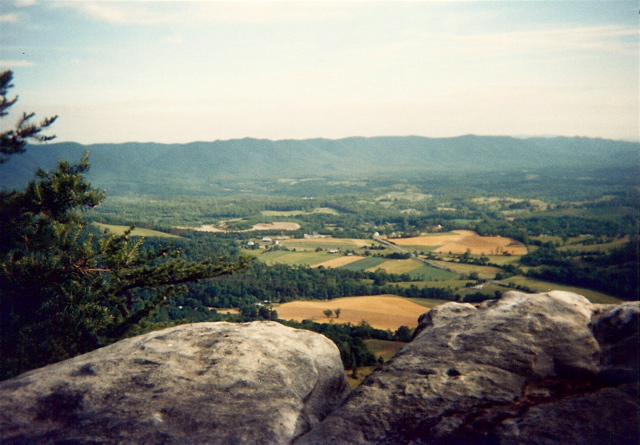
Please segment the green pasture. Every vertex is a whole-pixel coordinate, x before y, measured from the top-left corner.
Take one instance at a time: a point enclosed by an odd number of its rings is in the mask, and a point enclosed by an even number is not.
[[[455,280],[448,280],[426,281],[404,282],[398,283],[394,283],[401,287],[407,288],[413,285],[417,286],[419,288],[427,287],[431,288],[450,289],[455,291],[461,288],[464,288],[466,284],[473,281],[467,280],[461,280],[457,279]],[[458,276],[455,273],[454,276]]]
[[[419,261],[412,259],[396,260],[392,260],[390,259],[376,267],[378,267],[385,270],[387,273],[398,274],[402,274],[407,273],[423,265]]]
[[[521,255],[489,255],[489,262],[500,265],[512,264],[516,264],[520,261]]]
[[[433,299],[411,298],[406,298],[409,300],[419,305],[429,309],[449,302],[448,300]]]
[[[350,270],[353,271],[357,271],[364,270],[376,267],[386,261],[388,261],[387,259],[379,257],[367,257],[362,259],[340,267],[340,269]]]
[[[180,238],[179,236],[167,233],[149,229],[141,228],[134,228],[132,232],[131,231],[131,236],[154,237],[176,238]],[[130,226],[118,225],[114,225],[94,222],[93,225],[101,230],[106,231],[113,234],[120,235],[124,234],[126,230],[128,230]]]
[[[417,279],[426,281],[445,280],[449,280],[457,276],[457,274],[449,271],[429,266],[421,262],[418,267],[408,272],[412,279]]]
[[[584,245],[580,243],[572,244],[568,244],[557,249],[563,251],[583,252],[600,251],[607,253],[609,253],[615,250],[623,248],[628,241],[628,236],[623,238],[617,239],[607,243],[594,244],[590,244]]]
[[[276,250],[274,251],[264,251],[256,256],[259,260],[269,265],[277,264],[296,265],[312,266],[334,258],[336,256],[325,252],[291,251]]]
[[[455,278],[457,274],[453,272],[430,266],[420,261],[414,259],[398,260],[394,260],[390,259],[370,267],[369,269],[376,268],[380,268],[384,270],[388,273],[399,274],[408,274],[412,279],[425,281],[438,280],[447,280]]]
[[[299,239],[283,240],[281,244],[290,249],[294,249],[298,250],[302,249],[309,250],[315,250],[319,248],[326,250],[338,249],[343,251],[348,250],[354,250],[359,249],[368,243],[368,241],[359,239],[320,238],[316,239]]]
[[[497,273],[501,272],[501,269],[493,266],[484,266],[462,263],[456,263],[444,261],[433,260],[429,260],[430,263],[450,270],[457,273],[467,275],[473,272],[478,273],[478,277],[482,279],[493,279]]]
[[[502,281],[504,283],[512,283],[516,285],[520,285],[525,286],[538,292],[546,292],[552,290],[559,290],[571,292],[582,295],[588,299],[593,303],[604,304],[618,304],[624,301],[622,300],[607,294],[589,289],[565,285],[553,283],[522,276],[515,276]]]

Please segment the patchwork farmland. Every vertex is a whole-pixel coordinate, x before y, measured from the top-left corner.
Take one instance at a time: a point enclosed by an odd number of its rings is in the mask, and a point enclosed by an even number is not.
[[[428,311],[428,308],[413,302],[408,299],[390,295],[383,295],[379,296],[350,297],[324,301],[313,300],[309,301],[296,301],[274,306],[280,319],[301,321],[306,319],[322,323],[330,322],[359,324],[363,320],[375,328],[386,330],[396,330],[401,326],[416,327],[420,315]],[[324,315],[324,311],[334,311],[340,309],[340,317]]]
[[[483,237],[472,231],[466,230],[456,230],[449,233],[409,238],[399,238],[390,240],[396,245],[410,247],[432,247],[437,246],[434,252],[445,253],[462,254],[468,251],[474,255],[523,255],[527,253],[526,246],[512,239],[500,236]]]

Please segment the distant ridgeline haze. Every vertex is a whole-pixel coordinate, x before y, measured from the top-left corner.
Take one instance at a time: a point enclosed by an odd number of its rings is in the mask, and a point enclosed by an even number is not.
[[[90,153],[91,170],[87,178],[94,186],[106,189],[111,195],[133,193],[160,194],[202,193],[213,192],[212,187],[246,180],[265,180],[317,178],[350,179],[423,175],[427,173],[468,172],[521,172],[525,174],[533,172],[565,169],[591,171],[607,169],[638,167],[639,143],[585,138],[518,138],[467,135],[453,138],[400,137],[355,137],[337,140],[319,139],[273,141],[269,140],[248,139],[180,144],[137,143],[82,145],[75,143],[54,143],[28,147],[27,152],[16,156],[0,168],[0,189],[21,188],[32,178],[36,168],[53,169],[60,158],[76,163],[87,149]]]

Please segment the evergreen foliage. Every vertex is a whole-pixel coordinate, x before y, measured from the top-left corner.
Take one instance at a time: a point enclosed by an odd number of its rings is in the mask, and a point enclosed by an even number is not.
[[[24,190],[0,192],[0,378],[7,378],[27,370],[84,353],[125,336],[157,307],[183,291],[186,282],[229,274],[247,267],[248,260],[244,258],[234,261],[206,259],[198,262],[182,260],[179,249],[163,246],[146,250],[143,238],[130,237],[131,229],[122,235],[98,236],[89,230],[87,221],[82,217],[82,211],[99,205],[106,196],[86,182],[85,175],[89,167],[88,154],[76,165],[61,160],[55,171],[39,170]],[[53,138],[41,133],[56,120],[48,117],[39,124],[31,124],[32,113],[22,115],[15,128],[0,134],[0,163],[6,162],[10,156],[23,151],[27,141],[45,142]],[[17,98],[7,99],[7,93],[11,86],[12,72],[0,73],[0,117],[5,117]]]
[[[24,113],[18,121],[14,128],[4,131],[0,133],[0,164],[4,163],[8,160],[10,155],[24,152],[26,144],[30,141],[39,142],[44,142],[52,140],[55,136],[42,135],[42,131],[54,123],[58,116],[46,118],[39,124],[35,124],[30,120],[36,115],[33,113]],[[10,71],[5,71],[0,74],[0,119],[5,117],[9,114],[9,110],[17,101],[19,97],[7,98],[7,92],[14,86],[11,82],[14,74]]]

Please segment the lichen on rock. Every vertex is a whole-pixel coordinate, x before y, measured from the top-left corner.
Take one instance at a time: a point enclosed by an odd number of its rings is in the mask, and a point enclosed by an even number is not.
[[[614,306],[593,305],[586,298],[572,293],[555,291],[543,294],[507,293],[500,299],[484,302],[476,307],[469,304],[449,303],[433,309],[422,317],[414,340],[375,372],[335,411],[295,444],[446,444],[451,443],[482,444],[567,444],[638,443],[638,315],[640,306],[638,302]]]
[[[330,413],[349,391],[346,383],[338,348],[324,336],[307,331],[289,328],[274,322],[235,324],[222,322],[184,325],[128,339],[78,357],[29,372],[0,384],[0,443],[7,443],[176,443],[217,443],[221,444],[286,443],[304,433]]]

